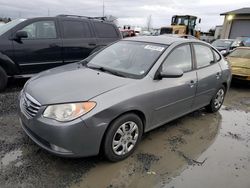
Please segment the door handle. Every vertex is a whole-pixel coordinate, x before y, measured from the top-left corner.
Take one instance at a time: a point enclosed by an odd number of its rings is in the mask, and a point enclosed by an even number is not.
[[[196,83],[194,80],[191,80],[189,83],[189,85],[192,89]]]
[[[94,43],[90,43],[87,45],[92,46],[96,46],[96,44]]]
[[[217,72],[216,75],[216,79],[219,79],[221,76],[221,72]]]

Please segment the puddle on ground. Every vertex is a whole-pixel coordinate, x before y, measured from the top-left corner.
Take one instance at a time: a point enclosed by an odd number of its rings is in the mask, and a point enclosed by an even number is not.
[[[99,162],[95,167],[85,174],[80,182],[72,185],[71,187],[150,187],[162,187],[172,180],[172,177],[178,176],[188,165],[190,165],[202,167],[207,162],[208,158],[206,155],[198,159],[197,158],[212,145],[219,132],[221,124],[223,124],[220,113],[212,114],[208,114],[203,111],[198,111],[179,119],[149,133],[143,139],[133,156],[123,161],[117,163]]]
[[[22,155],[22,150],[20,149],[16,149],[18,150],[11,151],[5,154],[1,159],[0,165],[0,169],[19,159]],[[19,161],[16,165],[20,166],[21,165]]]
[[[169,184],[166,185],[165,188],[170,188],[174,187],[179,188],[187,188],[202,187],[204,188],[219,187],[236,188],[234,187],[249,188],[250,186],[250,179],[249,181],[250,173],[250,114],[240,111],[234,111],[232,116],[232,112],[228,111],[221,110],[220,112],[222,115],[222,123],[219,135],[216,140],[197,160],[203,160],[204,158],[208,158],[202,167],[198,166],[190,166],[176,177],[172,179]]]

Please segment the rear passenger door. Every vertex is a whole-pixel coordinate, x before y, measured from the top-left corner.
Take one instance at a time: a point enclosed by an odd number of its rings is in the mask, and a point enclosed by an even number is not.
[[[210,103],[211,100],[216,91],[221,85],[221,70],[220,66],[215,58],[215,57],[214,53],[210,47],[204,44],[200,44],[196,43],[193,46],[195,56],[196,68],[198,80],[197,90],[194,105],[195,109],[200,108]]]
[[[62,20],[61,21],[61,27],[63,42],[63,55],[64,63],[72,63],[84,59],[89,56],[89,55],[96,45],[96,40],[93,36],[93,33],[92,33],[90,24],[88,20],[65,19],[64,19]]]
[[[105,46],[120,39],[121,37],[119,32],[118,34],[118,29],[115,28],[117,27],[113,24],[100,22],[101,21],[94,21],[92,22],[96,37],[97,37],[98,45],[99,46]]]

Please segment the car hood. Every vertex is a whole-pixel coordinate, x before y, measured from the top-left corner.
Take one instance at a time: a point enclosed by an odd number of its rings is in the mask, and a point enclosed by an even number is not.
[[[232,68],[235,67],[244,68],[246,68],[250,69],[250,59],[244,58],[228,57],[227,58],[227,59],[230,63]]]
[[[79,64],[75,63],[72,64],[49,70],[39,74],[35,77],[31,78],[25,86],[24,91],[30,95],[35,99],[42,105],[63,103],[74,102],[87,101],[99,95],[123,86],[127,84],[131,83],[135,80],[132,79],[120,77],[106,73],[84,67]]]

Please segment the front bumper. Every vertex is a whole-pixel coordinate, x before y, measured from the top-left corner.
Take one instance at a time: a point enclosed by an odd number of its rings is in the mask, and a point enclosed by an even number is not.
[[[20,106],[19,114],[22,127],[26,134],[38,145],[49,152],[59,156],[68,157],[83,157],[97,155],[100,149],[102,138],[107,127],[107,124],[96,120],[95,117],[90,117],[86,119],[82,118],[79,118],[73,121],[65,123],[61,123],[54,120],[52,120],[41,117],[42,109],[34,118],[27,117]]]
[[[233,78],[241,79],[242,80],[246,80],[250,81],[250,69],[246,68],[232,67],[232,74]]]

